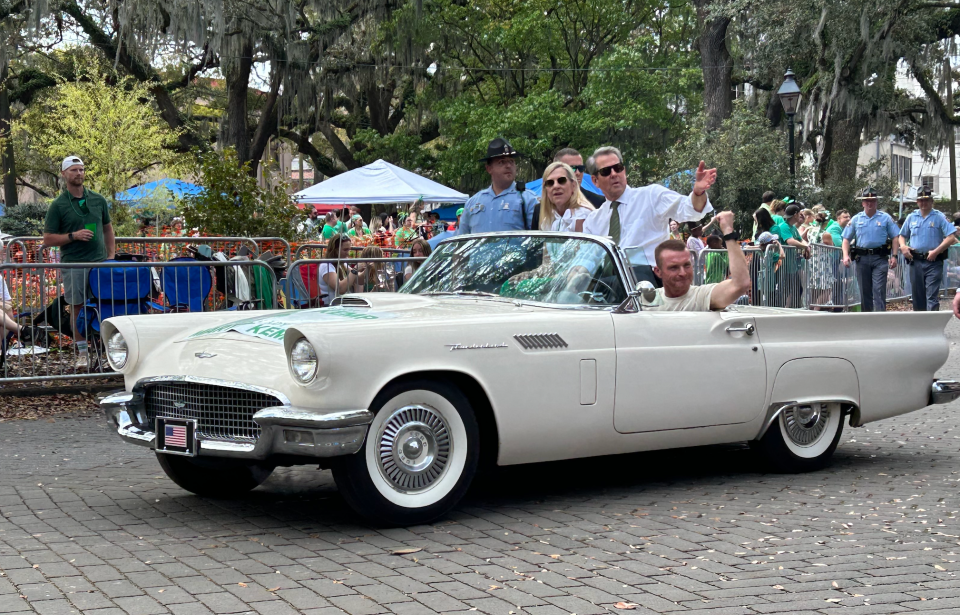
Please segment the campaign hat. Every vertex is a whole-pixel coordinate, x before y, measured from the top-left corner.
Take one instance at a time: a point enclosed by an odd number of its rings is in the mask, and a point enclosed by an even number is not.
[[[480,161],[487,162],[493,159],[501,157],[510,157],[515,158],[519,156],[519,153],[513,149],[513,148],[507,140],[501,137],[498,137],[489,142],[486,156],[480,159]]]

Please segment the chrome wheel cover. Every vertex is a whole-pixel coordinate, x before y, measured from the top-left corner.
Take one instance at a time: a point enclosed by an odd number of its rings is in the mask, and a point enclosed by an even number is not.
[[[377,435],[379,472],[392,488],[402,493],[417,493],[430,489],[444,473],[447,468],[453,448],[448,426],[440,414],[431,408],[423,405],[409,405],[395,410],[384,422]]]
[[[813,404],[801,406],[794,406],[784,411],[783,416],[783,422],[786,433],[792,442],[799,446],[809,446],[817,442],[824,433],[830,419],[831,409],[825,404]]]

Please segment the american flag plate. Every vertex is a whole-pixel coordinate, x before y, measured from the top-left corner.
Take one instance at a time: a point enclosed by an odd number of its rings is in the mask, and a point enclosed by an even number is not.
[[[196,456],[196,431],[197,421],[192,419],[181,419],[156,417],[156,452],[162,453],[192,456]]]

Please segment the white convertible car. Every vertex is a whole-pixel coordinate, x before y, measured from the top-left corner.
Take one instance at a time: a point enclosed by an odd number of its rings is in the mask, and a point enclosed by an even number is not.
[[[164,471],[181,487],[201,495],[228,497],[257,487],[276,466],[311,464],[331,468],[345,500],[361,514],[380,524],[418,524],[445,514],[464,495],[482,462],[506,465],[742,441],[750,442],[775,470],[791,472],[820,469],[834,453],[845,422],[858,426],[960,397],[960,384],[932,379],[949,354],[944,332],[949,312],[840,314],[735,306],[716,313],[666,312],[647,309],[656,296],[635,281],[622,250],[606,239],[586,235],[530,232],[464,236],[444,241],[399,293],[347,294],[336,306],[313,310],[133,316],[108,319],[102,327],[112,367],[125,376],[125,390],[102,400],[110,425],[124,441],[153,449]]]

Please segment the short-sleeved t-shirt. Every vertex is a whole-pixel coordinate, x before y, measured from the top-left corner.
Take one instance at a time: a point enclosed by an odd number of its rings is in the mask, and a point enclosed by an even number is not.
[[[802,241],[798,229],[785,221],[770,229],[781,241],[787,254],[785,261],[785,273],[796,273],[799,269],[799,248],[787,246],[787,239],[793,239],[797,241]]]
[[[711,311],[711,297],[713,291],[719,284],[706,284],[701,286],[691,286],[686,294],[679,297],[670,298],[665,295],[663,288],[658,288],[657,293],[660,300],[657,306],[651,307],[644,307],[643,310],[664,311]]]
[[[332,273],[337,274],[337,270],[335,265],[331,263],[320,263],[318,266],[317,276],[318,274],[318,284],[324,305],[329,306],[337,294],[335,290],[329,286],[324,278],[327,274]]]
[[[103,196],[85,188],[82,197],[78,199],[65,190],[50,204],[45,219],[44,232],[54,234],[66,234],[90,227],[94,234],[90,241],[72,241],[61,247],[62,262],[99,262],[105,260],[107,254],[104,239],[104,227],[111,223],[108,203]]]
[[[0,284],[2,284],[2,287],[0,287],[0,301],[6,302],[11,300],[12,298],[5,280],[0,279]]]
[[[334,235],[339,234],[339,225],[331,226],[324,224],[321,231],[321,235],[324,240],[330,240]]]

